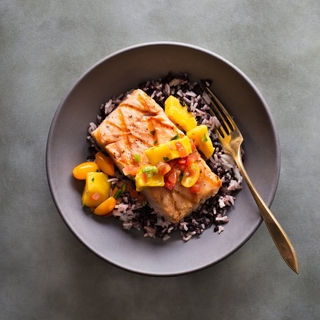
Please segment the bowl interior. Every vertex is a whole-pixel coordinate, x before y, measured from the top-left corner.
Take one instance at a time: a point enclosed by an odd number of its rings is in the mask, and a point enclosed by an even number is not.
[[[178,73],[187,73],[192,81],[209,78],[213,80],[212,89],[233,116],[244,136],[245,166],[255,186],[269,206],[272,202],[278,183],[280,167],[279,147],[274,124],[266,103],[250,80],[239,70],[225,59],[203,49],[188,45],[176,43],[151,43],[136,46],[120,51],[103,59],[86,72],[70,90],[59,106],[55,115],[50,129],[47,146],[47,170],[49,185],[56,205],[63,219],[78,239],[99,256],[107,261],[127,270],[150,275],[178,275],[198,270],[218,262],[230,255],[248,240],[262,222],[261,217],[249,191],[244,183],[242,191],[238,193],[235,205],[228,213],[230,221],[225,227],[225,231],[220,234],[214,233],[212,228],[207,230],[198,238],[194,238],[184,244],[178,234],[165,242],[159,239],[144,238],[142,232],[135,231],[125,232],[118,221],[90,215],[81,206],[81,195],[84,183],[73,180],[71,173],[74,166],[85,160],[88,154],[88,145],[86,141],[86,132],[89,122],[96,120],[100,105],[108,100],[111,96],[126,92],[145,80],[163,77],[170,71]]]

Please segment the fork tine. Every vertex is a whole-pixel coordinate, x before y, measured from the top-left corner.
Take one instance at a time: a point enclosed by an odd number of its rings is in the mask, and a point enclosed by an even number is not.
[[[225,128],[224,127],[224,123],[222,123],[219,119],[220,123],[220,126],[216,129],[216,133],[218,134],[220,142],[226,135],[228,135],[229,131],[227,129],[227,134]]]
[[[220,127],[216,129],[216,134],[217,132],[220,141],[222,140],[232,132],[230,131],[225,129],[224,123],[222,123]]]
[[[228,134],[229,134],[236,129],[236,125],[228,112],[219,100],[210,89],[210,88],[206,86],[205,85],[204,90],[208,95],[210,99],[210,95],[211,97],[211,103],[213,110],[215,114],[221,122],[221,126],[225,129],[227,135]]]

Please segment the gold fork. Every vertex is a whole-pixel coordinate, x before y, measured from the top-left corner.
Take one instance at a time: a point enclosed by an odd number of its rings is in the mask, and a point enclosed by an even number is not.
[[[203,86],[202,88],[210,98],[212,110],[219,120],[221,125],[216,131],[223,148],[224,152],[232,156],[234,159],[240,172],[247,184],[259,209],[263,219],[276,246],[283,259],[294,272],[299,273],[299,268],[297,256],[294,248],[290,240],[285,232],[257,191],[250,179],[246,171],[242,162],[241,151],[241,145],[244,140],[240,131],[232,118],[221,103],[213,93],[207,86]]]

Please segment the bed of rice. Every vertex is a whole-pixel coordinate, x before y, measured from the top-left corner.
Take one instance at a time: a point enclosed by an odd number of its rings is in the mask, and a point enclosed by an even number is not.
[[[214,232],[221,233],[224,229],[224,224],[229,222],[227,214],[228,209],[235,204],[235,193],[241,189],[242,178],[231,157],[223,153],[220,143],[214,131],[217,126],[219,126],[219,121],[210,111],[208,96],[204,93],[197,82],[190,82],[187,74],[179,75],[170,73],[166,76],[157,80],[151,80],[137,86],[144,91],[150,96],[162,107],[164,107],[164,102],[169,95],[173,95],[178,98],[183,104],[187,104],[189,109],[195,116],[198,124],[206,124],[215,149],[214,153],[207,163],[213,172],[219,176],[222,181],[222,186],[216,196],[209,199],[195,211],[176,224],[171,223],[160,216],[146,203],[130,197],[130,193],[126,192],[122,195],[113,211],[113,216],[120,220],[124,229],[129,230],[132,228],[142,230],[145,237],[159,237],[167,241],[173,231],[180,232],[182,240],[187,241],[192,237],[201,235],[205,229],[212,227]],[[91,136],[91,132],[102,122],[105,117],[113,111],[130,92],[128,92],[112,98],[104,104],[100,106],[100,113],[97,117],[97,122],[89,124],[87,139],[89,143],[89,153],[88,160],[92,160],[96,152],[100,149]],[[120,185],[125,181],[129,185],[134,187],[133,182],[126,177],[117,169],[115,175],[110,180],[113,186]],[[203,84],[208,86],[212,83],[204,79]]]

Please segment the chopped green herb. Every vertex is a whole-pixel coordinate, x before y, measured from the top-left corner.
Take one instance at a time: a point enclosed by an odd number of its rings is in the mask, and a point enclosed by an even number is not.
[[[142,168],[142,172],[145,173],[154,173],[154,174],[158,173],[158,171],[157,167],[153,166],[146,166]]]
[[[165,156],[166,157],[163,157],[164,162],[165,161],[169,161],[169,158]]]
[[[121,193],[121,189],[117,190],[113,197],[117,200],[120,196],[122,192]]]
[[[207,136],[205,133],[202,137],[201,141],[203,142],[207,142],[208,140]]]
[[[93,183],[95,179],[94,180],[94,176],[91,180]]]
[[[139,162],[141,161],[141,156],[139,154],[135,154],[134,157],[134,161],[138,163]]]
[[[126,191],[127,183],[123,183],[120,190],[121,190],[122,194],[123,193]]]
[[[156,143],[157,144],[158,141],[156,140],[153,142],[155,146]]]
[[[151,166],[145,166],[147,167],[143,167],[142,170],[143,173],[149,172],[153,169],[152,168]]]
[[[150,130],[151,135],[154,135],[156,132],[156,130],[152,130],[151,132]]]
[[[116,192],[113,197],[117,200],[121,195],[123,193],[127,190],[126,189],[127,184],[125,183],[123,183],[120,189],[116,191]]]
[[[172,140],[176,140],[180,137],[179,136],[177,133],[175,136],[171,138],[171,142]]]

